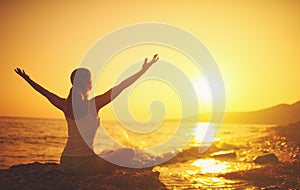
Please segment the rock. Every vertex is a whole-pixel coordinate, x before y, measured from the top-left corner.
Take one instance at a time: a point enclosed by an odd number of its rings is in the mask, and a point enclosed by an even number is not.
[[[259,164],[264,164],[273,163],[277,163],[279,162],[278,158],[275,154],[271,153],[263,155],[257,157],[254,159],[254,163]]]
[[[292,158],[296,159],[300,159],[300,153],[298,153],[292,156],[294,157]]]
[[[58,164],[52,163],[46,163],[44,164],[36,162],[31,164],[25,164],[13,166],[9,169],[5,170],[0,170],[0,189],[6,190],[15,189],[37,190],[41,189],[48,190],[75,190],[88,189],[115,190],[130,189],[137,190],[141,189],[145,190],[149,189],[162,190],[166,189],[165,185],[159,181],[159,172],[154,172],[148,169],[119,169],[111,173],[107,174],[85,175],[86,176],[78,175],[66,175],[61,172]]]
[[[236,154],[234,150],[230,150],[226,151],[222,151],[216,152],[211,154],[210,156],[216,159],[222,159],[220,160],[224,159],[226,160],[227,159],[236,159]]]

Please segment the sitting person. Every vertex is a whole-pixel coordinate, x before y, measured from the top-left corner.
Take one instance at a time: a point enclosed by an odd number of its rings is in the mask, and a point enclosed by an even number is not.
[[[87,143],[81,135],[79,124],[83,124],[87,128],[96,128],[100,125],[100,121],[98,115],[99,110],[112,101],[126,88],[136,81],[139,77],[145,73],[149,68],[153,64],[159,59],[156,54],[151,61],[147,62],[147,58],[146,58],[141,70],[125,80],[118,85],[112,88],[103,94],[92,98],[93,99],[88,100],[88,93],[92,88],[91,77],[91,73],[88,69],[82,68],[75,69],[72,73],[71,76],[72,87],[67,98],[62,98],[47,90],[32,80],[25,72],[25,71],[18,68],[14,71],[23,78],[37,91],[48,99],[53,105],[64,113],[68,128],[68,137],[66,145],[62,153],[60,161],[60,167],[62,172],[68,174],[82,174],[84,175],[102,172],[109,172],[119,167],[121,167],[113,163],[118,163],[122,165],[130,163],[134,156],[134,151],[129,148],[124,148],[113,151],[108,151],[100,156],[96,155],[92,149],[90,143]]]

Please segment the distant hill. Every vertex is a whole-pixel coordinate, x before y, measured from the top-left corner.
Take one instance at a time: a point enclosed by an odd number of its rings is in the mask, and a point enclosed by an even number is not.
[[[224,122],[227,123],[239,123],[272,124],[280,124],[284,125],[285,124],[294,123],[300,121],[300,101],[297,102],[289,105],[290,104],[281,104],[268,108],[256,111],[244,112],[230,112],[226,113]]]

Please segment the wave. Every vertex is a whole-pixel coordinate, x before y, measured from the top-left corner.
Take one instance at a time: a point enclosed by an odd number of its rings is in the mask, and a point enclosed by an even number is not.
[[[150,167],[158,165],[168,165],[187,162],[191,160],[203,159],[208,158],[212,158],[224,160],[237,160],[237,151],[241,148],[233,144],[224,143],[220,142],[215,142],[203,153],[199,153],[199,147],[188,146],[187,148],[180,151],[175,151],[169,152],[162,154],[155,154],[144,151],[140,149],[135,149],[135,156],[132,162],[129,167],[139,168],[146,167]]]

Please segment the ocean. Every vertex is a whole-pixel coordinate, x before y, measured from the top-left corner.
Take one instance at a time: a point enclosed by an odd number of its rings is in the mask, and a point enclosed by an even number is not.
[[[276,126],[272,125],[230,124],[223,124],[219,132],[215,131],[215,135],[211,142],[203,142],[203,133],[207,132],[208,123],[197,123],[196,130],[187,128],[186,132],[183,136],[191,135],[192,137],[189,142],[182,148],[178,149],[178,145],[183,143],[178,138],[178,144],[168,144],[159,152],[152,152],[140,153],[143,151],[138,151],[135,161],[143,164],[163,157],[166,151],[174,149],[173,154],[179,152],[174,158],[153,168],[153,170],[160,172],[160,180],[166,185],[168,189],[212,189],[216,188],[233,189],[253,189],[258,188],[252,182],[240,180],[224,178],[223,174],[250,170],[263,167],[262,165],[256,164],[252,161],[257,156],[269,153],[274,153],[281,162],[290,162],[299,158],[299,141],[298,144],[275,132]],[[52,162],[59,163],[60,156],[67,140],[67,126],[65,120],[58,119],[23,118],[11,117],[0,117],[0,169],[6,169],[13,165],[30,163],[35,162]],[[103,123],[104,128],[121,144],[135,148],[153,147],[172,136],[178,124],[174,121],[167,121],[163,123],[162,129],[157,131],[153,134],[145,135],[137,135],[123,129],[117,122],[108,121]],[[112,144],[106,143],[105,139],[101,139],[101,134],[98,134],[94,143],[98,152],[109,149],[116,149]],[[210,145],[208,149],[200,154],[199,147]],[[300,181],[298,176],[294,176],[296,181]]]

